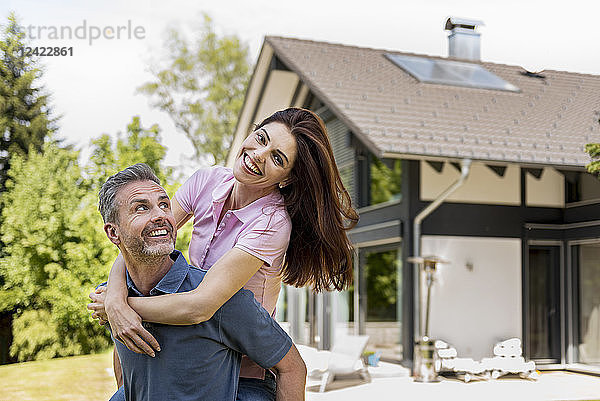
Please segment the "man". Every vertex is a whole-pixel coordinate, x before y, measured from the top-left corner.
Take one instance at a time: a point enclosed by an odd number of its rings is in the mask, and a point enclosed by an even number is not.
[[[304,400],[306,367],[290,338],[255,300],[251,292],[242,289],[220,308],[210,320],[196,325],[178,326],[144,323],[144,327],[157,339],[162,348],[152,357],[130,351],[123,343],[113,338],[122,369],[124,386],[114,395],[112,399],[143,400],[235,400],[241,357],[243,353],[265,368],[275,370],[277,377],[277,400]],[[99,192],[99,208],[105,223],[104,229],[109,239],[119,248],[127,266],[127,283],[130,296],[150,296],[193,290],[202,280],[206,272],[189,265],[181,253],[174,250],[176,235],[176,225],[170,206],[170,201],[159,180],[148,166],[140,163],[130,167],[110,177]]]

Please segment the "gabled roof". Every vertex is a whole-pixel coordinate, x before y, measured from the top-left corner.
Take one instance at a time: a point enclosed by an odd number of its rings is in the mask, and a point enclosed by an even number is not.
[[[364,48],[314,41],[268,36],[265,40],[273,49],[275,55],[291,70],[379,157],[468,158],[476,160],[579,167],[591,162],[584,150],[585,143],[600,142],[600,76],[547,70],[542,73],[544,78],[524,74],[522,67],[484,62],[476,62],[520,89],[518,93],[504,91],[422,83],[386,58],[385,54],[410,54],[380,49]],[[443,58],[422,55],[431,59]]]

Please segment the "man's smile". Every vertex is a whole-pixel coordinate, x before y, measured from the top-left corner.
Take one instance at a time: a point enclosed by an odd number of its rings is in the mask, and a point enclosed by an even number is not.
[[[171,239],[173,230],[173,228],[169,221],[164,221],[163,223],[157,224],[151,224],[142,231],[142,237],[157,239]]]
[[[160,229],[158,230],[154,230],[149,233],[149,236],[152,237],[166,236],[168,233],[169,232],[165,229]]]

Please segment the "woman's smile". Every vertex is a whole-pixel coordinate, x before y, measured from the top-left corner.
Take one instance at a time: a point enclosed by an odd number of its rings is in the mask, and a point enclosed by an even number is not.
[[[247,153],[243,153],[243,159],[244,165],[249,171],[257,175],[263,175],[259,167]]]

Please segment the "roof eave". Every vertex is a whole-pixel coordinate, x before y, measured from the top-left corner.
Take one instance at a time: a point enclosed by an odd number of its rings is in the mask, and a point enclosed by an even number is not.
[[[382,152],[381,158],[400,159],[434,161],[444,161],[457,162],[464,159],[470,159],[475,162],[485,163],[491,165],[505,165],[509,164],[514,165],[518,165],[525,168],[534,168],[551,167],[563,170],[568,170],[587,171],[585,166],[577,165],[558,164],[526,161],[505,160],[491,159],[485,159],[463,156],[444,156],[424,154],[388,152]]]
[[[271,36],[266,36],[264,41],[269,43],[275,55],[292,71],[298,75],[300,79],[309,89],[313,93],[335,114],[368,149],[372,153],[381,159],[384,152],[375,145],[361,129],[348,118],[336,104],[327,97],[327,95],[311,82],[305,74],[288,58],[285,55],[278,51],[277,45],[270,41]]]

